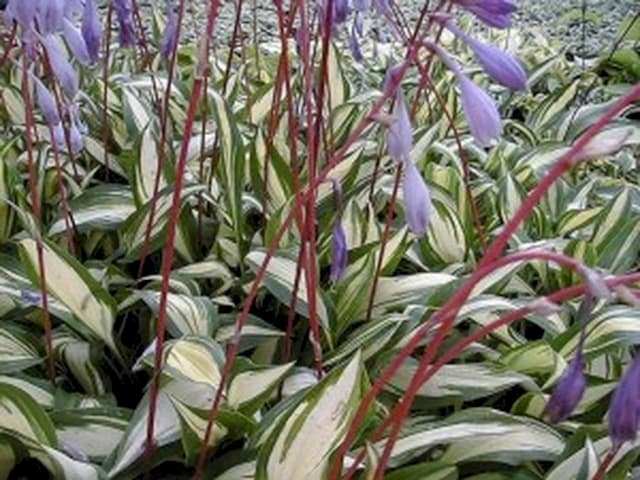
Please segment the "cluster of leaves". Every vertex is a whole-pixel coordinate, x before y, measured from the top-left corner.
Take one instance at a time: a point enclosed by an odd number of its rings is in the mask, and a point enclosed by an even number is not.
[[[291,155],[286,104],[281,104],[275,129],[269,123],[277,91],[274,85],[280,55],[248,47],[229,75],[224,62],[213,63],[192,139],[182,138],[189,97],[195,78],[196,45],[181,45],[169,103],[168,143],[146,261],[139,273],[151,209],[161,132],[154,92],[168,82],[159,57],[151,69],[139,74],[134,53],[115,50],[109,58],[109,82],[87,79],[80,107],[88,124],[83,153],[56,166],[43,121],[37,122],[35,151],[42,223],[35,222],[26,178],[25,111],[18,67],[5,62],[0,80],[0,245],[0,479],[15,469],[34,468],[33,457],[55,478],[134,478],[154,464],[153,478],[189,478],[200,453],[211,405],[225,368],[225,347],[234,340],[235,318],[281,224],[296,205],[297,182],[310,176]],[[385,239],[385,219],[393,197],[394,166],[383,150],[384,128],[373,127],[352,144],[330,176],[342,184],[349,264],[342,281],[329,283],[331,233],[336,214],[330,186],[320,185],[317,200],[317,253],[321,280],[314,286],[295,276],[302,242],[296,229],[287,230],[268,266],[259,296],[240,335],[239,350],[208,445],[216,452],[206,466],[205,478],[325,478],[332,457],[370,384],[412,335],[453,293],[474,269],[483,249],[482,235],[494,237],[558,157],[622,94],[626,75],[604,85],[596,71],[583,71],[538,39],[511,30],[509,38],[529,72],[529,90],[515,94],[495,88],[506,131],[501,141],[489,151],[476,146],[467,131],[450,73],[436,65],[431,77],[461,133],[462,151],[436,98],[429,94],[417,105],[412,157],[430,187],[435,209],[427,235],[415,238],[402,221],[402,204]],[[585,347],[587,390],[571,420],[554,427],[543,416],[546,400],[575,351],[580,334],[576,303],[568,302],[557,313],[531,314],[475,343],[420,388],[407,423],[390,459],[389,479],[590,478],[611,446],[604,417],[609,398],[640,338],[640,309],[623,304],[598,302],[587,327]],[[510,242],[511,252],[538,246],[561,252],[614,275],[637,270],[640,250],[640,190],[637,184],[638,109],[631,108],[597,137],[617,146],[615,152],[585,164],[558,180]],[[510,264],[483,279],[459,313],[445,347],[505,314],[579,280],[576,274],[541,262]],[[333,45],[327,58],[331,108],[327,153],[339,147],[380,97],[386,63],[381,52],[364,51],[363,69]],[[165,239],[176,173],[174,153],[186,139],[189,147],[167,308],[167,333],[156,407],[152,457],[144,459],[150,394],[146,388],[154,368],[155,324],[160,307],[160,251]],[[351,456],[366,448],[361,477],[376,466],[380,445],[364,441],[402,395],[418,365],[412,357],[403,364],[368,413]],[[54,322],[55,382],[47,381],[38,252],[35,237],[43,235],[48,307]],[[310,300],[314,295],[326,375],[319,381],[313,370],[314,345],[309,332]],[[625,444],[611,464],[610,478],[624,478],[637,458],[639,444]],[[402,85],[408,98],[416,97],[418,74],[410,71]],[[299,96],[304,68],[291,75],[291,89]],[[475,229],[471,198],[476,203],[484,232]],[[68,200],[73,227],[70,232],[60,205]],[[466,191],[463,154],[469,163],[472,191]],[[379,261],[382,269],[371,302],[372,282]],[[289,309],[295,308],[294,328],[287,332]],[[455,50],[462,59],[471,54],[460,43]],[[586,104],[584,94],[588,88],[599,94]],[[480,83],[486,81],[480,71],[470,71]]]

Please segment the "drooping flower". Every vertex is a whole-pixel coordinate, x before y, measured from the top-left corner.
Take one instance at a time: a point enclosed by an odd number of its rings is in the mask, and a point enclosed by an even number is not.
[[[7,5],[4,15],[7,22],[15,21],[25,30],[29,30],[32,28],[32,24],[38,4],[38,0],[10,0]]]
[[[60,83],[63,89],[72,100],[77,93],[79,88],[79,81],[78,76],[68,60],[57,46],[55,37],[51,35],[47,35],[42,38],[42,42],[46,50],[51,68],[55,77]]]
[[[119,29],[119,41],[121,46],[126,47],[132,47],[136,45],[135,31],[133,23],[133,15],[130,0],[113,0],[113,6],[115,11]]]
[[[433,210],[430,194],[425,182],[415,165],[408,158],[404,163],[405,170],[404,175],[403,195],[406,220],[411,231],[415,234],[420,236],[425,234],[429,225]]]
[[[62,23],[65,12],[65,4],[64,0],[48,0],[44,1],[40,1],[38,7],[38,24],[41,34],[46,35],[53,34],[62,28]]]
[[[72,121],[70,123],[69,135],[69,139],[72,153],[75,154],[79,153],[83,149],[84,141],[82,135],[80,131],[76,122]]]
[[[39,79],[33,76],[33,80],[35,84],[37,102],[48,124],[52,127],[59,125],[61,121],[56,103],[51,93]]]
[[[579,351],[566,369],[555,388],[546,406],[545,411],[551,422],[559,422],[564,420],[570,416],[580,401],[584,393],[586,386],[586,380],[583,371],[583,357],[581,352]]]
[[[172,9],[170,9],[167,22],[161,41],[159,50],[161,55],[164,59],[169,60],[177,45],[178,39],[178,14]]]
[[[332,21],[334,25],[339,25],[345,22],[348,16],[350,11],[349,4],[348,0],[333,0],[333,16]]]
[[[95,0],[86,0],[82,20],[81,33],[86,45],[89,56],[91,62],[96,62],[99,57],[100,48],[103,30]]]
[[[481,21],[490,26],[498,28],[506,28],[511,26],[512,21],[511,16],[517,9],[516,5],[507,0],[454,0],[454,2],[475,15]]]
[[[411,123],[402,91],[398,88],[395,95],[395,99],[394,108],[389,123],[386,137],[388,152],[391,158],[398,162],[402,162],[409,159],[412,146],[412,130]]]
[[[614,445],[619,445],[627,441],[632,441],[636,439],[638,431],[640,427],[640,355],[636,355],[631,365],[617,387],[610,402],[608,417],[609,433],[611,439]]]
[[[468,123],[470,131],[476,142],[482,146],[489,146],[493,140],[500,136],[502,129],[500,116],[496,105],[492,98],[480,87],[468,78],[461,70],[459,65],[452,59],[444,49],[434,42],[428,41],[423,41],[424,46],[433,51],[454,74],[457,78],[460,89],[460,93],[462,108]]]
[[[460,73],[457,75],[460,89],[461,104],[467,120],[471,134],[480,145],[485,147],[490,145],[492,141],[500,136],[502,130],[501,119],[498,110],[494,101],[484,90],[469,79],[466,75]]]
[[[333,228],[332,239],[332,252],[330,277],[331,282],[335,283],[341,279],[346,269],[348,260],[348,251],[345,231],[344,230],[340,221],[340,215],[338,218]]]
[[[451,19],[447,19],[442,22],[450,31],[467,43],[474,53],[478,61],[486,73],[495,81],[505,86],[514,90],[522,90],[526,88],[527,77],[525,71],[513,55],[495,46],[481,42],[460,29]]]
[[[81,33],[81,31],[66,18],[64,18],[63,23],[64,35],[73,56],[78,62],[84,65],[88,65],[91,60],[86,43]]]

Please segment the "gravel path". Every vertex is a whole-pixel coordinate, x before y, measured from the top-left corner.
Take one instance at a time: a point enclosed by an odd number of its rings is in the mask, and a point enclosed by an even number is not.
[[[515,16],[515,27],[541,29],[551,35],[560,45],[565,44],[570,52],[586,57],[596,56],[613,45],[621,21],[636,14],[640,8],[639,0],[515,0],[520,8]],[[255,5],[259,41],[277,41],[277,18],[272,0],[245,0],[242,23],[245,34],[250,35],[253,29],[253,8]],[[222,5],[218,21],[218,28],[229,36],[234,24],[235,12],[234,2],[228,0]],[[196,24],[200,23],[204,15],[204,9],[208,2],[204,0],[193,0],[189,5],[188,18],[195,20]],[[416,16],[424,2],[417,0],[396,0],[409,19]],[[583,5],[584,9],[584,38],[583,35]]]

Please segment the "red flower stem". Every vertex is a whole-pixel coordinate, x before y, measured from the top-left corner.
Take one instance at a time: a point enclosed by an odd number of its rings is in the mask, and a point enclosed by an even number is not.
[[[205,439],[209,438],[213,424],[216,420],[224,388],[228,379],[238,347],[241,331],[248,317],[254,299],[257,294],[260,285],[265,276],[267,267],[284,234],[290,227],[294,217],[300,214],[299,210],[300,206],[309,197],[309,190],[301,195],[300,201],[295,202],[292,210],[283,220],[281,225],[273,237],[267,249],[266,255],[256,273],[255,278],[243,304],[243,308],[236,321],[234,335],[228,346],[223,371],[218,389],[210,410],[207,428],[205,434]],[[393,81],[384,94],[373,106],[368,116],[360,121],[342,147],[333,153],[329,161],[318,175],[310,182],[312,186],[316,187],[327,178],[328,172],[336,166],[351,146],[360,136],[363,132],[373,121],[372,117],[380,110],[397,86],[398,81]],[[206,457],[206,449],[207,441],[204,441],[197,467],[193,480],[197,480],[201,477]],[[415,57],[417,50],[413,49],[409,57],[410,61]],[[404,73],[407,67],[406,64],[399,73],[400,78]]]
[[[603,460],[595,474],[592,480],[604,480],[606,473],[615,457],[622,445],[622,444],[618,443],[611,448]]]
[[[640,98],[640,83],[634,86],[622,97],[611,106],[571,147],[554,165],[544,178],[526,198],[518,211],[492,243],[478,265],[483,266],[492,261],[501,254],[509,239],[542,198],[557,179],[573,167],[582,151],[589,143],[606,125],[629,105]]]
[[[147,434],[145,448],[145,454],[148,464],[147,476],[150,472],[154,444],[154,430],[160,372],[162,364],[167,307],[171,269],[173,261],[175,240],[181,207],[181,196],[184,180],[189,145],[205,77],[207,73],[209,59],[208,56],[210,40],[212,36],[219,7],[219,0],[210,0],[210,5],[205,35],[201,44],[198,59],[197,74],[194,80],[187,111],[179,158],[177,167],[166,238],[163,251],[161,270],[162,280],[157,323],[156,328],[156,345],[153,374],[151,381],[149,393],[149,411],[147,420]],[[202,451],[206,453],[206,447],[211,431],[208,427],[205,437]],[[184,0],[180,2],[180,15],[184,9]],[[216,394],[223,392],[221,387]]]
[[[376,478],[384,472],[385,467],[398,434],[415,395],[421,386],[420,380],[423,370],[432,360],[452,326],[456,315],[477,281],[477,274],[486,268],[500,263],[501,259],[495,260],[502,251],[508,240],[518,227],[530,213],[554,182],[564,173],[574,166],[577,162],[582,151],[596,134],[613,118],[629,104],[640,97],[640,83],[619,100],[591,127],[584,133],[565,155],[560,158],[543,179],[529,195],[514,216],[491,245],[480,262],[475,272],[460,290],[432,318],[444,317],[434,339],[427,348],[407,390],[403,401],[407,405],[398,416],[391,434],[388,439],[382,456],[378,464]],[[404,350],[399,356],[404,361],[411,353]]]
[[[476,330],[455,344],[441,356],[421,378],[423,384],[430,379],[445,365],[456,358],[467,348],[475,342],[479,341],[486,336],[497,329],[508,325],[528,314],[536,312],[535,305],[530,304],[507,313],[496,320]],[[554,292],[545,298],[550,302],[559,303],[583,294],[586,289],[584,284],[579,284]],[[607,284],[611,287],[640,281],[640,271],[632,274],[623,275],[606,280]],[[384,432],[392,422],[399,408],[399,403],[372,436],[373,441],[379,440]],[[356,471],[359,464],[365,457],[366,450],[362,449],[353,460],[353,464],[345,476],[344,480],[351,478]]]
[[[160,125],[160,140],[158,149],[155,178],[153,190],[149,205],[149,219],[146,225],[143,243],[140,255],[140,261],[137,276],[138,279],[143,277],[145,261],[149,252],[151,237],[151,233],[155,219],[157,203],[159,195],[160,183],[164,169],[164,163],[166,155],[167,133],[167,128],[169,107],[177,57],[177,52],[178,42],[176,42],[172,50],[167,73],[167,81],[164,94],[164,101],[160,113],[161,118]],[[185,7],[185,0],[180,0],[178,11],[176,37],[180,38]]]
[[[365,317],[367,322],[371,319],[371,316],[375,299],[379,278],[382,273],[382,267],[384,259],[385,248],[390,234],[391,226],[394,216],[398,191],[401,178],[402,178],[402,165],[401,163],[397,166],[392,195],[388,209],[384,230],[380,245],[380,251],[378,256],[376,269],[371,288]]]
[[[52,141],[52,147],[56,174],[56,178],[59,194],[60,194],[66,233],[67,237],[69,251],[72,256],[76,257],[75,238],[76,226],[69,206],[67,192],[64,182],[62,169],[60,161],[58,148],[54,141]],[[54,138],[53,128],[49,124],[48,126],[50,138]]]
[[[29,180],[28,180],[33,214],[38,228],[35,240],[38,260],[39,278],[41,290],[43,311],[43,324],[45,335],[45,343],[47,354],[47,375],[55,387],[55,363],[52,339],[52,326],[49,309],[45,267],[43,255],[43,242],[41,230],[42,224],[42,214],[40,200],[37,187],[37,174],[33,150],[32,133],[34,129],[34,123],[30,85],[26,55],[22,55],[22,92],[25,110],[25,141],[28,164]]]
[[[433,345],[439,346],[438,339],[446,334],[448,324],[452,324],[459,309],[476,284],[483,278],[497,269],[512,263],[534,259],[546,259],[576,270],[581,264],[573,259],[561,254],[536,249],[530,251],[518,252],[497,260],[485,267],[476,269],[467,281],[453,295],[448,302],[429,319],[426,323],[419,327],[405,346],[393,359],[391,364],[378,377],[361,401],[344,440],[338,449],[330,474],[329,480],[337,480],[342,467],[343,458],[353,442],[366,413],[379,393],[414,350],[415,350],[426,336],[438,323],[442,322],[436,333],[435,339],[429,344],[429,348],[434,352],[438,350]]]

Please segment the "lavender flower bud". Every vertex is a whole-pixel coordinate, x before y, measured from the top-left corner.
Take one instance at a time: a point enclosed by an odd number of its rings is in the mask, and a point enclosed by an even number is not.
[[[38,3],[38,0],[10,0],[5,11],[5,15],[8,21],[15,21],[25,30],[31,30],[32,24]]]
[[[83,65],[88,65],[91,60],[85,41],[79,29],[72,24],[68,19],[64,18],[63,21],[64,35],[71,52],[76,60]]]
[[[332,255],[330,277],[331,282],[335,283],[341,279],[347,266],[348,258],[346,235],[338,217],[338,219],[333,227],[332,244]]]
[[[92,63],[97,61],[99,57],[100,46],[102,37],[102,26],[95,1],[96,0],[86,0],[83,15],[81,29],[81,33],[86,45],[90,60]]]
[[[121,46],[126,47],[131,47],[135,46],[136,42],[132,11],[130,0],[113,0],[113,6],[115,10],[117,20],[119,27],[119,41]]]
[[[52,126],[52,136],[51,140],[54,147],[59,148],[64,145],[65,141],[64,129],[61,122],[57,124]]]
[[[607,285],[603,276],[598,272],[590,268],[584,266],[578,270],[585,282],[587,292],[592,296],[607,301],[611,301],[613,296]]]
[[[71,148],[71,152],[74,154],[78,154],[83,148],[84,141],[82,135],[79,130],[75,122],[72,121],[70,126],[69,135],[70,144]]]
[[[627,441],[632,441],[636,439],[638,430],[640,427],[640,355],[637,355],[616,389],[611,400],[608,414],[609,434],[614,445],[619,445]]]
[[[586,386],[586,380],[583,371],[583,362],[582,353],[578,352],[560,379],[546,406],[545,411],[551,422],[559,422],[564,420],[569,417],[580,401],[584,393]]]
[[[511,26],[511,14],[517,10],[516,6],[508,0],[453,0],[458,4],[475,15],[481,21],[490,26],[498,28],[506,28]]]
[[[412,146],[412,129],[408,111],[407,110],[403,93],[399,88],[396,92],[395,99],[394,109],[391,121],[388,127],[386,140],[389,154],[391,158],[398,162],[402,162],[409,159]]]
[[[350,11],[348,0],[333,0],[333,18],[332,20],[335,26],[344,23],[346,20]]]
[[[371,8],[371,0],[353,0],[353,5],[354,9],[358,12],[365,12]]]
[[[527,77],[525,72],[517,60],[511,54],[500,49],[492,45],[483,43],[459,29],[451,20],[445,20],[444,25],[452,32],[467,43],[473,51],[478,61],[486,73],[495,81],[505,86],[514,90],[522,90],[526,88]]]
[[[176,48],[178,40],[178,16],[172,9],[169,13],[167,23],[161,41],[159,50],[162,57],[168,61],[171,57],[173,52]]]
[[[55,34],[62,26],[62,22],[64,14],[65,6],[64,0],[46,0],[39,3],[38,11],[39,15],[38,16],[40,33],[44,35]]]
[[[354,19],[353,27],[358,36],[362,37],[364,33],[364,21],[363,16],[361,12],[356,12]]]
[[[38,78],[32,77],[35,84],[37,102],[48,124],[52,127],[58,125],[61,121],[56,103],[52,94]]]
[[[61,85],[64,90],[70,98],[76,97],[79,87],[79,80],[77,74],[67,59],[62,53],[56,44],[56,38],[50,35],[46,35],[42,40],[48,55],[50,65],[54,75]]]
[[[403,193],[405,214],[407,223],[411,231],[416,235],[421,236],[425,234],[429,225],[433,209],[429,191],[423,179],[415,165],[409,160],[404,162],[405,167]]]
[[[502,128],[500,115],[493,100],[483,89],[478,86],[465,75],[458,73],[458,79],[460,90],[462,107],[466,117],[471,133],[474,138],[480,145],[485,147],[490,145],[492,141],[500,136]]]

